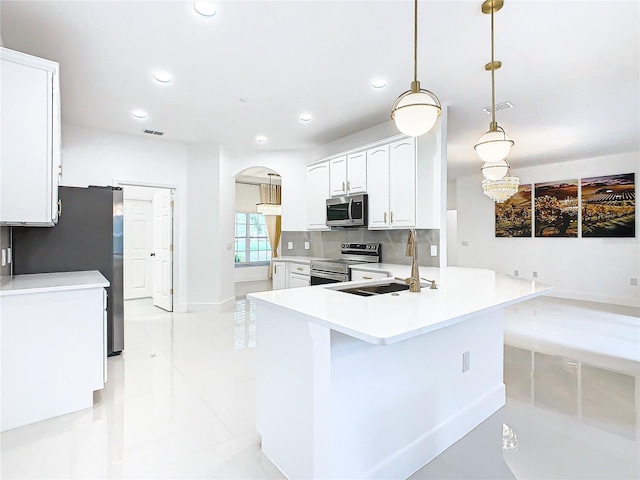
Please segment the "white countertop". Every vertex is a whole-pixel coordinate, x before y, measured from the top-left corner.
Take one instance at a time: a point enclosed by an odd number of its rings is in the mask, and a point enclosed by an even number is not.
[[[324,257],[310,256],[280,256],[282,257],[273,258],[272,261],[282,261],[308,264],[313,260],[325,259]]]
[[[433,290],[423,286],[421,293],[400,292],[396,297],[390,294],[365,297],[350,294],[334,290],[341,287],[383,283],[387,280],[358,281],[255,293],[247,295],[249,299],[278,306],[306,316],[311,321],[370,343],[382,345],[394,343],[451,325],[482,313],[486,313],[542,294],[552,289],[548,285],[496,273],[489,270],[452,267],[442,268],[420,267],[420,277],[436,280],[439,289]],[[407,277],[410,272],[410,265],[378,264],[369,271],[387,271],[397,277]],[[356,268],[365,269],[363,265]]]
[[[108,287],[111,283],[98,271],[77,271],[75,272],[66,272],[35,274],[29,274],[0,277],[0,296],[4,296],[59,291],[84,289],[102,287]]]

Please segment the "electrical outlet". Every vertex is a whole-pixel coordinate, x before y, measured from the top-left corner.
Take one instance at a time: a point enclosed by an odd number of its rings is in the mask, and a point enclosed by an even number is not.
[[[537,278],[538,277],[538,273],[537,271],[533,271],[533,278]]]
[[[305,250],[309,250],[310,248],[310,242],[304,242],[304,246]]]
[[[514,276],[518,277],[519,275],[519,270],[514,270]]]
[[[469,242],[465,240],[464,239],[461,243],[462,246],[469,246]]]
[[[287,248],[290,250],[292,250],[294,247],[294,245],[292,241],[289,241],[287,244]]]
[[[432,256],[437,256],[437,245],[431,245],[430,250],[431,257]]]
[[[462,371],[463,373],[469,370],[470,368],[470,351],[467,351],[463,353],[462,362]]]
[[[633,286],[637,286],[638,284],[638,280],[639,279],[631,277],[633,278],[630,278],[630,285]]]

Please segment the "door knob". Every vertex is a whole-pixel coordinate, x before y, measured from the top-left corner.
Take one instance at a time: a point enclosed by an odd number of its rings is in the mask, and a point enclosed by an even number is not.
[[[151,252],[153,253],[150,253],[150,256],[154,257],[156,255],[155,252]]]

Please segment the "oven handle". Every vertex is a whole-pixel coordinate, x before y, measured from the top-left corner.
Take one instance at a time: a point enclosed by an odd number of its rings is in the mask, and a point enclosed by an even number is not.
[[[317,271],[311,270],[310,273],[310,277],[315,277],[333,280],[340,282],[348,281],[348,276],[346,279],[344,274],[337,274],[321,271]]]

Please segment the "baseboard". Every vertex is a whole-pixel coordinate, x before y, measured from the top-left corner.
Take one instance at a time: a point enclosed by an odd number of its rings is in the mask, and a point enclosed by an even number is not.
[[[575,300],[618,305],[633,307],[640,307],[640,296],[632,298],[617,296],[597,294],[582,292],[559,290],[554,288],[545,296]]]
[[[401,478],[407,478],[435,458],[452,445],[505,405],[505,386],[502,384],[487,393],[474,403],[450,418],[435,429],[427,433],[390,457],[366,473],[362,478],[378,479]]]
[[[187,304],[187,311],[193,313],[217,313],[225,311],[232,310],[235,306],[235,297],[231,297],[221,302],[201,303],[191,303]]]

